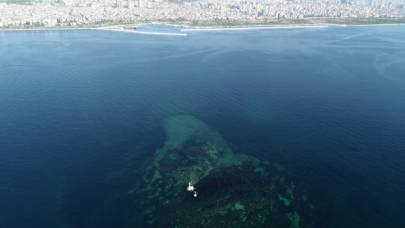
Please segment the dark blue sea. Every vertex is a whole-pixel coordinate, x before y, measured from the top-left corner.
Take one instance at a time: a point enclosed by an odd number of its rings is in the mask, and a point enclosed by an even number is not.
[[[0,32],[0,228],[47,228],[128,227],[137,224],[133,208],[146,207],[127,200],[117,200],[119,195],[132,189],[142,174],[136,171],[164,145],[166,135],[161,123],[164,118],[176,115],[188,115],[196,117],[220,133],[225,140],[247,154],[281,167],[308,192],[308,201],[322,212],[313,217],[300,219],[315,227],[346,228],[401,228],[405,226],[405,26],[334,27],[305,29],[285,29],[189,32],[185,37],[148,35],[107,31],[85,30],[59,31],[14,31]],[[140,28],[144,31],[168,31],[179,32],[180,28],[159,25]]]

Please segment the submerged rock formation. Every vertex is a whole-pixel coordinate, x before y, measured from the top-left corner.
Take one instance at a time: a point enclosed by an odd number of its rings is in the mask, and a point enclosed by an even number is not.
[[[242,153],[236,147],[227,143],[219,133],[195,117],[187,115],[171,116],[163,120],[163,127],[167,136],[164,146],[156,151],[153,159],[146,163],[138,172],[144,173],[142,180],[138,181],[135,187],[124,196],[118,197],[118,201],[130,200],[133,207],[142,208],[142,212],[138,211],[127,223],[128,227],[135,224],[139,227],[235,227],[288,227],[294,228],[303,227],[313,227],[316,211],[315,207],[307,202],[307,197],[304,189],[297,186],[283,169],[277,166]],[[190,181],[197,190],[198,197],[194,197],[194,192],[185,191]]]
[[[196,184],[203,178],[207,176],[211,171],[215,169],[241,165],[245,162],[255,163],[257,165],[260,161],[252,157],[241,155],[235,155],[232,150],[217,131],[212,129],[200,120],[192,116],[183,115],[169,117],[163,121],[163,126],[167,135],[167,139],[163,147],[155,152],[154,166],[148,167],[155,173],[151,178],[146,176],[146,179],[150,178],[150,183],[162,178],[161,172],[165,174],[165,181],[169,181],[173,185],[183,185],[189,182]]]

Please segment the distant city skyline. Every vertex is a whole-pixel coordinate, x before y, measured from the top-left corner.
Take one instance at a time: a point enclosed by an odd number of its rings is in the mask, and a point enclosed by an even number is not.
[[[169,20],[194,21],[210,22],[219,20],[253,22],[268,20],[289,20],[319,18],[368,18],[372,19],[379,18],[405,18],[405,4],[399,3],[386,3],[382,1],[368,1],[362,0],[357,2],[346,0],[345,4],[338,0],[298,0],[294,1],[280,0],[243,1],[225,0],[203,0],[191,2],[174,3],[157,0],[148,1],[144,0],[133,1],[117,0],[90,1],[86,0],[40,0],[41,4],[27,5],[9,5],[5,3],[0,3],[0,27],[39,24],[45,26],[65,25],[74,26],[82,24],[90,24],[106,20],[131,22]]]
[[[360,2],[362,3],[372,5],[370,4],[387,3],[405,3],[405,0],[337,0],[343,3],[344,3],[348,1],[353,2]],[[58,0],[0,0],[0,3],[18,4],[29,3],[51,3],[54,1],[58,2]],[[103,2],[103,0],[81,0],[84,2]],[[192,1],[176,0],[172,0],[170,1],[179,2],[194,2]],[[262,2],[260,1],[247,1],[250,2]],[[163,1],[169,2],[168,0],[159,0],[165,2]],[[150,2],[154,2],[157,0],[153,0]],[[314,0],[314,2],[320,2],[315,0]],[[137,0],[134,1],[137,2]],[[275,1],[273,2],[278,2],[276,1]]]

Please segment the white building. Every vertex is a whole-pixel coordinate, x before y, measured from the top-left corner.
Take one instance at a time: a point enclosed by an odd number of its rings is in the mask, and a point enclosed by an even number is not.
[[[145,2],[146,4],[145,0],[138,0],[138,8],[145,8]]]
[[[118,8],[122,8],[122,0],[116,0],[116,7]]]

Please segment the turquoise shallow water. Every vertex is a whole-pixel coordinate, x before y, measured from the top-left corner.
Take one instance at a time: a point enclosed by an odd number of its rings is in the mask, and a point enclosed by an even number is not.
[[[192,115],[213,128],[227,141],[244,153],[284,167],[292,178],[308,191],[308,201],[321,210],[315,217],[300,217],[302,222],[314,219],[312,227],[404,227],[405,207],[404,143],[405,133],[405,58],[404,25],[366,27],[241,31],[223,31],[191,33],[186,37],[152,36],[104,31],[21,31],[0,33],[0,200],[0,227],[127,227],[139,223],[139,218],[131,213],[145,208],[131,201],[111,200],[130,190],[143,175],[135,171],[164,144],[166,136],[161,124],[163,119],[176,115]],[[158,31],[159,25],[144,30]],[[171,27],[161,27],[162,31],[171,31]],[[100,216],[100,208],[109,212]]]

